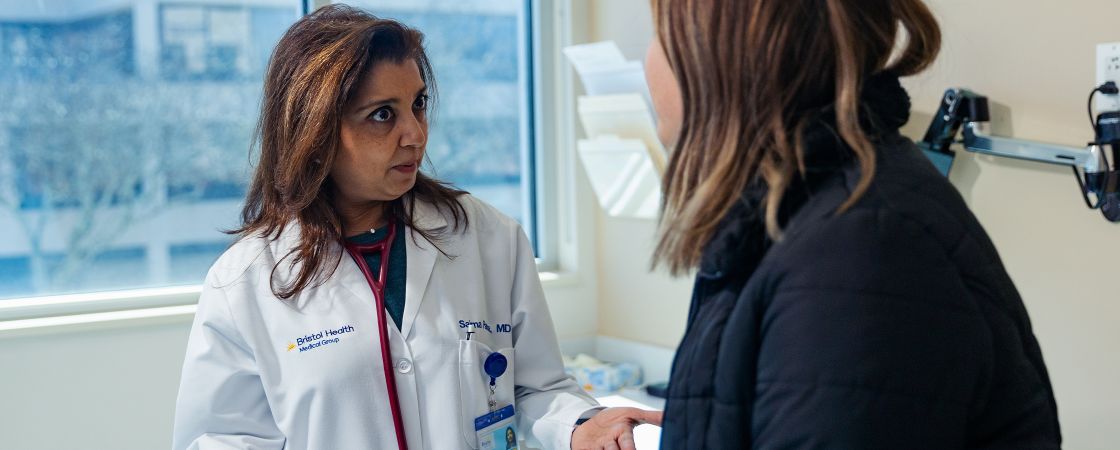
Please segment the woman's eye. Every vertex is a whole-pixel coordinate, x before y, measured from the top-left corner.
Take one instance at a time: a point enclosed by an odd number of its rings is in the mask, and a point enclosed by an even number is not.
[[[387,107],[379,109],[370,114],[369,118],[376,122],[386,122],[390,121],[393,117],[393,113],[391,109]]]
[[[428,95],[420,95],[416,100],[413,105],[414,109],[419,110],[424,110],[427,108],[429,99]]]

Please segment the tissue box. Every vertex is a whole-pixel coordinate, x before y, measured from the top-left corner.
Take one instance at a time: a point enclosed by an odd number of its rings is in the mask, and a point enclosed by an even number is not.
[[[584,355],[581,355],[574,360],[567,360],[565,369],[568,374],[574,377],[584,390],[592,392],[613,392],[625,387],[638,386],[642,384],[642,375],[640,367],[636,364],[624,362],[620,363],[606,363],[595,360]]]

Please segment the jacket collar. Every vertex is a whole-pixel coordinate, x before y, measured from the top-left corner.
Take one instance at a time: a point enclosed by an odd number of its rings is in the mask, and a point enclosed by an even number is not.
[[[773,243],[766,232],[762,204],[767,192],[765,184],[756,179],[748,185],[738,200],[724,217],[705,247],[699,267],[700,278],[714,279],[754,272]],[[779,206],[778,221],[783,228],[788,228],[796,214],[816,193],[822,190],[843,171],[853,165],[851,149],[843,142],[837,131],[834,105],[828,105],[813,113],[813,125],[808,127],[803,137],[804,146],[805,176],[797,175],[790,185]],[[867,78],[861,92],[860,109],[861,125],[874,145],[894,135],[909,120],[910,98],[895,74],[883,73]]]

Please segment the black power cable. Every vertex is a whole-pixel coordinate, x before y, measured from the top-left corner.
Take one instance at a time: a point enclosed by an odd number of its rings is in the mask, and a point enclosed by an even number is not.
[[[1089,96],[1087,108],[1091,126],[1095,131],[1097,124],[1093,115],[1092,102],[1095,96],[1098,92],[1107,95],[1115,95],[1120,94],[1120,89],[1115,82],[1109,81],[1094,89]]]
[[[1089,95],[1087,107],[1091,127],[1094,131],[1096,141],[1097,123],[1093,115],[1093,99],[1097,93],[1108,95],[1115,95],[1120,93],[1120,90],[1115,82],[1109,81],[1095,88]],[[1097,201],[1095,205],[1090,201],[1085,185],[1088,181],[1086,178],[1084,181],[1082,175],[1077,166],[1073,166],[1072,169],[1079,186],[1084,201],[1090,209],[1095,209],[1099,208],[1104,204],[1104,194],[1097,194]],[[1111,166],[1107,156],[1102,148],[1100,156],[1104,165],[1104,173],[1107,174]],[[1098,141],[1093,144],[1099,144]]]

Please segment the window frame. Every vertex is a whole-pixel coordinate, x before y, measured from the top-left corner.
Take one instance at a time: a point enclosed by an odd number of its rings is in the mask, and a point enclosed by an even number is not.
[[[529,112],[522,121],[523,137],[530,144],[522,146],[523,157],[530,165],[531,176],[523,195],[523,204],[528,206],[526,232],[533,236],[540,279],[546,290],[576,286],[589,267],[580,267],[589,248],[587,233],[595,230],[581,224],[576,199],[580,197],[573,148],[575,135],[573,81],[561,49],[572,41],[571,0],[524,0],[526,20],[521,21],[527,46],[519,77],[526,77],[529,94],[525,96]],[[176,320],[193,315],[203,286],[197,284],[12,298],[0,301],[0,334],[32,332],[43,328],[171,319]],[[330,2],[326,0],[307,0],[302,3],[305,16],[313,8]]]

